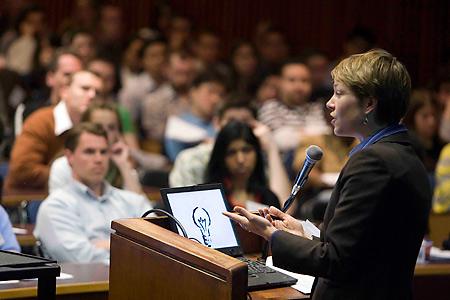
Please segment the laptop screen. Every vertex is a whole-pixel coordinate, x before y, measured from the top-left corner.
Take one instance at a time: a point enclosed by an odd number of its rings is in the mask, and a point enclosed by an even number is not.
[[[239,242],[235,234],[231,221],[221,213],[227,210],[227,205],[221,184],[209,184],[205,185],[176,188],[161,189],[161,194],[167,210],[182,224],[186,231],[189,239],[196,241],[204,245],[233,256],[243,254],[239,246]],[[180,234],[181,230],[172,223],[172,229]]]

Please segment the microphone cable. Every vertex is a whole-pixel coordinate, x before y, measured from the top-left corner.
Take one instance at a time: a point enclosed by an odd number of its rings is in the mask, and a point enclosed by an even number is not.
[[[143,218],[147,216],[148,214],[153,213],[159,213],[163,214],[173,220],[180,228],[182,232],[184,237],[189,239],[187,234],[183,226],[179,220],[177,219],[171,214],[164,210],[155,208],[156,209],[151,209],[147,211],[143,214],[141,218]]]

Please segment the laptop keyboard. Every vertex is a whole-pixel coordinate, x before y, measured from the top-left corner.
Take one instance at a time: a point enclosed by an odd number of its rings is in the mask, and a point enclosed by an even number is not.
[[[243,257],[238,257],[236,258],[248,264],[248,274],[249,276],[262,273],[275,273],[276,271],[271,268],[264,265],[257,261]]]

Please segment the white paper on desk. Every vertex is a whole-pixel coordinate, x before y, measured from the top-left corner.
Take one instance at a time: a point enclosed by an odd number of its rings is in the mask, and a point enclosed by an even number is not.
[[[23,228],[21,228],[13,227],[13,233],[17,235],[24,235],[28,233],[28,230]]]
[[[300,221],[306,233],[307,233],[312,236],[314,236],[320,238],[320,229],[318,228],[312,223],[307,219],[306,221]]]
[[[291,286],[293,288],[303,293],[304,294],[310,294],[314,281],[315,278],[311,276],[307,275],[300,274],[292,272],[273,266],[273,263],[272,256],[269,256],[266,260],[266,265],[278,271],[295,278],[298,280],[296,284]]]
[[[19,280],[7,280],[3,281],[0,281],[0,284],[14,284],[19,283]]]
[[[442,259],[450,259],[450,250],[442,250],[436,247],[431,247],[430,252],[430,256],[431,258]]]
[[[72,279],[73,277],[73,275],[67,273],[63,273],[61,272],[59,277],[56,277],[57,280],[61,280]],[[38,278],[32,278],[30,279],[22,279],[26,281],[31,281],[38,280]]]

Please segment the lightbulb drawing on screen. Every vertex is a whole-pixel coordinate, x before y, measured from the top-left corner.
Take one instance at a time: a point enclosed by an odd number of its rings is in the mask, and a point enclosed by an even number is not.
[[[212,242],[210,234],[211,219],[206,209],[198,207],[195,207],[193,211],[192,217],[195,225],[199,228],[203,238],[204,244],[209,247],[213,246],[212,245]]]

